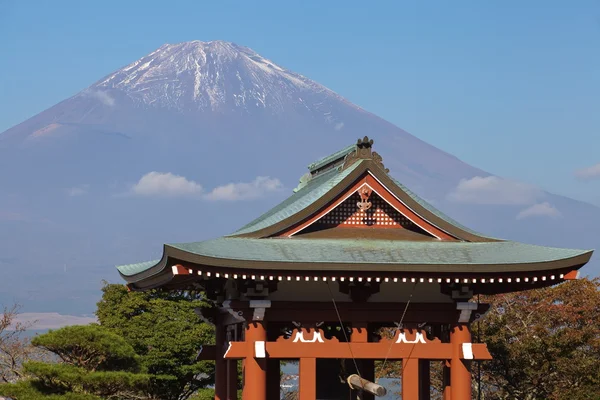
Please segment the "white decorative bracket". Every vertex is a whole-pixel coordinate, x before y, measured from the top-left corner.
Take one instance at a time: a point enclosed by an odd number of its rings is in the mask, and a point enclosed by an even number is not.
[[[263,341],[255,341],[255,358],[266,358],[266,349],[265,342]]]
[[[477,303],[469,302],[457,302],[456,305],[457,310],[461,311],[458,322],[463,323],[468,323],[470,319],[472,311],[476,310],[478,309],[478,305]]]
[[[472,343],[463,343],[462,346],[463,358],[465,359],[472,360],[474,357],[472,347]]]
[[[417,343],[421,343],[425,344],[426,342],[424,337],[422,333],[421,332],[417,332],[416,334],[416,338],[413,340],[407,340],[406,335],[404,332],[400,332],[397,340],[395,343],[397,344],[402,343],[413,344]]]
[[[302,331],[297,331],[294,340],[293,338],[293,343],[301,342],[304,343],[316,343],[314,342],[324,343],[322,336],[320,331],[314,331],[313,334],[313,338],[308,340],[304,338],[304,332]]]

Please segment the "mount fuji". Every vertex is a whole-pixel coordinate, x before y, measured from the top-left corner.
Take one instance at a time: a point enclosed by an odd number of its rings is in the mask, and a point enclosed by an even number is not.
[[[306,165],[367,135],[375,139],[375,145],[392,175],[431,203],[468,226],[494,236],[538,244],[563,247],[594,248],[598,243],[597,227],[600,223],[600,208],[546,192],[537,187],[492,176],[423,141],[350,102],[320,84],[280,66],[248,48],[224,41],[166,44],[146,56],[110,74],[80,92],[1,134],[0,143],[0,266],[4,272],[0,287],[0,304],[16,301],[37,312],[89,313],[94,309],[102,279],[120,282],[113,265],[159,257],[164,242],[196,241],[229,233],[285,198],[295,186]],[[594,261],[583,272],[596,276],[600,271]]]

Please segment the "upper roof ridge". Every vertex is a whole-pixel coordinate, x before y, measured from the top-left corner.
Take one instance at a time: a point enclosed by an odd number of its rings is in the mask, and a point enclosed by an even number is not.
[[[333,164],[340,164],[348,154],[354,152],[356,149],[356,144],[352,144],[343,148],[308,165],[308,168],[311,175],[315,175],[322,172],[326,169],[329,170]]]
[[[371,160],[385,171],[386,174],[389,173],[389,169],[385,168],[382,157],[376,152],[372,151],[374,140],[369,138],[369,137],[365,135],[363,139],[358,139],[355,147],[355,151],[346,155],[342,169],[345,169],[357,161],[361,159],[369,159]]]
[[[369,138],[367,135],[363,139],[358,139],[356,144],[350,145],[318,160],[308,165],[309,172],[300,177],[299,184],[294,190],[294,193],[304,188],[310,180],[318,176],[337,167],[341,171],[346,169],[360,159],[368,159],[372,160],[386,172],[384,173],[389,173],[389,169],[385,168],[381,156],[376,152],[371,151],[375,140]]]

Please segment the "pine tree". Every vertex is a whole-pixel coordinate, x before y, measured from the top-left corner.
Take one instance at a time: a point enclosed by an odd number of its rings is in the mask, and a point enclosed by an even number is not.
[[[47,350],[56,356],[58,362],[38,362],[30,361],[23,364],[23,372],[29,378],[13,384],[0,385],[0,395],[7,396],[15,400],[35,400],[40,399],[63,400],[117,400],[137,399],[147,397],[150,380],[150,375],[140,373],[139,357],[131,345],[118,335],[96,324],[82,326],[71,326],[48,332],[33,339],[32,345]]]

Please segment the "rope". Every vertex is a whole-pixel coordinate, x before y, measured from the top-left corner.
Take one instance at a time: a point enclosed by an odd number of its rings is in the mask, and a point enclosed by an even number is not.
[[[343,323],[336,303],[331,289],[328,281],[327,280],[327,285],[334,308],[336,313],[343,333],[346,341],[348,345],[352,359],[358,375],[362,380],[362,376],[358,367],[358,365],[352,351],[352,347],[349,339],[347,335],[346,330]]]
[[[415,288],[417,283],[415,282],[412,289],[408,300],[406,304],[400,320],[399,324],[394,332],[394,336],[393,336],[387,351],[386,356],[382,365],[381,370],[383,372],[388,358],[394,343],[393,338],[400,330],[405,316],[408,308],[413,296]],[[412,352],[414,348],[414,343],[410,353],[409,357]],[[380,379],[377,377],[376,382]]]

